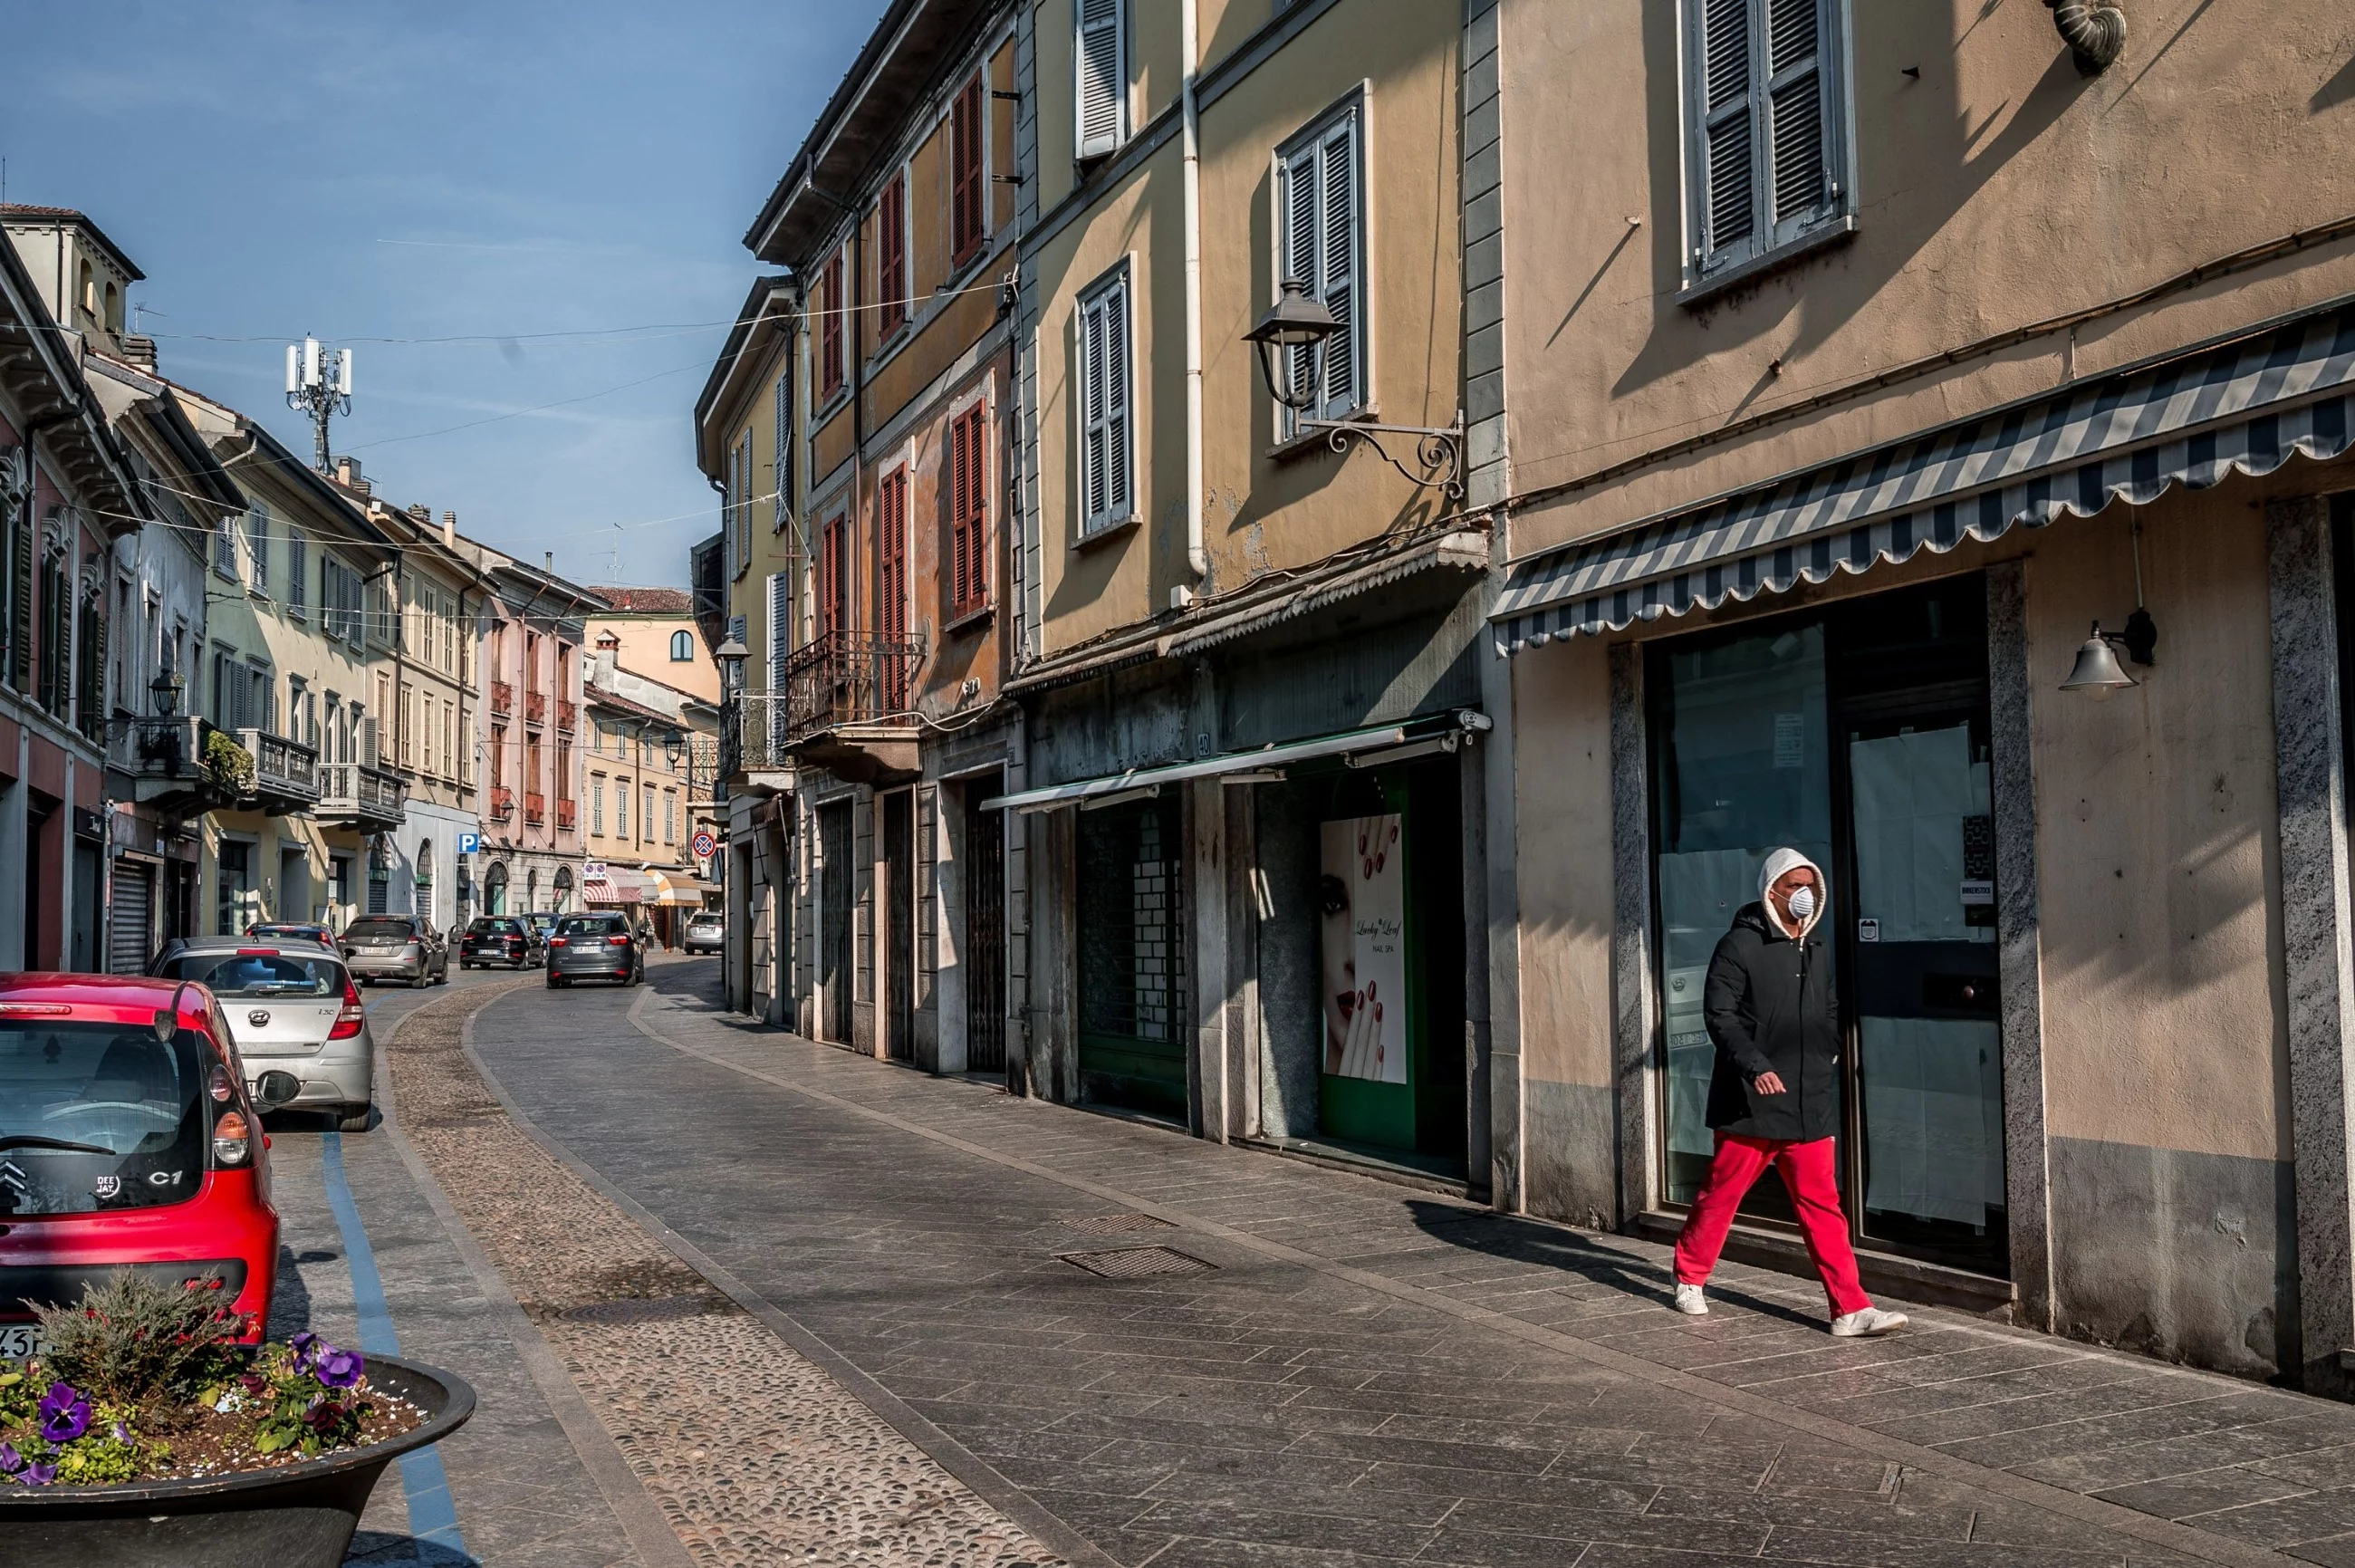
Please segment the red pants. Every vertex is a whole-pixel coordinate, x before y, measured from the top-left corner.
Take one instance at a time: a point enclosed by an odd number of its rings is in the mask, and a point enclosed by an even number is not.
[[[1680,1283],[1704,1285],[1713,1270],[1742,1200],[1771,1163],[1775,1167],[1790,1196],[1812,1261],[1824,1284],[1833,1316],[1866,1309],[1871,1305],[1860,1284],[1838,1189],[1835,1172],[1835,1139],[1827,1138],[1807,1142],[1768,1140],[1719,1132],[1710,1172],[1693,1205],[1675,1247],[1675,1275]]]

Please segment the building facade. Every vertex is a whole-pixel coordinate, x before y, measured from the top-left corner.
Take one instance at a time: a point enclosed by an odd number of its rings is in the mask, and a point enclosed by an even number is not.
[[[719,906],[720,887],[707,876],[711,857],[696,855],[698,835],[717,836],[719,825],[697,786],[698,767],[709,758],[720,712],[718,704],[636,674],[619,663],[626,648],[619,632],[598,632],[584,690],[584,901],[590,905],[625,909],[667,949],[678,946],[687,913]]]
[[[478,556],[490,590],[480,604],[478,671],[484,690],[477,775],[488,789],[478,872],[480,913],[517,913],[575,911],[581,903],[581,752],[584,615],[600,605],[592,592],[541,570],[484,549]]]

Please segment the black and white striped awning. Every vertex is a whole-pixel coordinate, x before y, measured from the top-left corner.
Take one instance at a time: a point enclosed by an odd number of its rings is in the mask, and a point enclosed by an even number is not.
[[[2093,516],[2117,499],[2147,505],[2175,484],[2203,489],[2233,474],[2269,475],[2296,453],[2331,459],[2348,450],[2355,373],[2355,308],[2305,318],[2270,333],[2124,375],[2087,380],[2062,393],[1788,477],[1774,485],[1530,558],[1512,567],[1491,617],[1501,654],[1718,604],[1909,559],[1924,548],[1943,553],[1967,539],[1992,540],[2016,526],[2041,527],[2068,516]]]

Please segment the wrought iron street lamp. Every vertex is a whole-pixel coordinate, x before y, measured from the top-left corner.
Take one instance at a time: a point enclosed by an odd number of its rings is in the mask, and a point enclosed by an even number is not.
[[[1327,305],[1310,294],[1302,280],[1291,277],[1281,282],[1279,299],[1245,335],[1245,340],[1255,346],[1263,379],[1273,399],[1287,408],[1304,411],[1316,403],[1313,387],[1316,359],[1314,351],[1339,331],[1341,325]],[[1295,368],[1306,368],[1309,389],[1294,391]]]
[[[1385,424],[1364,419],[1331,420],[1308,416],[1307,411],[1319,405],[1316,387],[1323,361],[1316,350],[1347,329],[1322,301],[1315,297],[1300,279],[1284,279],[1277,300],[1243,336],[1256,350],[1263,382],[1276,401],[1294,413],[1293,426],[1300,436],[1324,435],[1333,452],[1347,453],[1352,442],[1362,442],[1402,475],[1417,485],[1436,485],[1450,499],[1462,497],[1464,431],[1461,414],[1451,427],[1413,427]],[[1380,438],[1385,435],[1413,438],[1419,472],[1391,454]]]

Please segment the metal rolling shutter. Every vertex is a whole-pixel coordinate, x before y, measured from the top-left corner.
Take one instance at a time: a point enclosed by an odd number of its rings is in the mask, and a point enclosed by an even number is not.
[[[141,862],[118,859],[112,865],[112,893],[111,923],[109,931],[107,971],[112,975],[142,975],[148,958],[154,890],[152,868]]]

